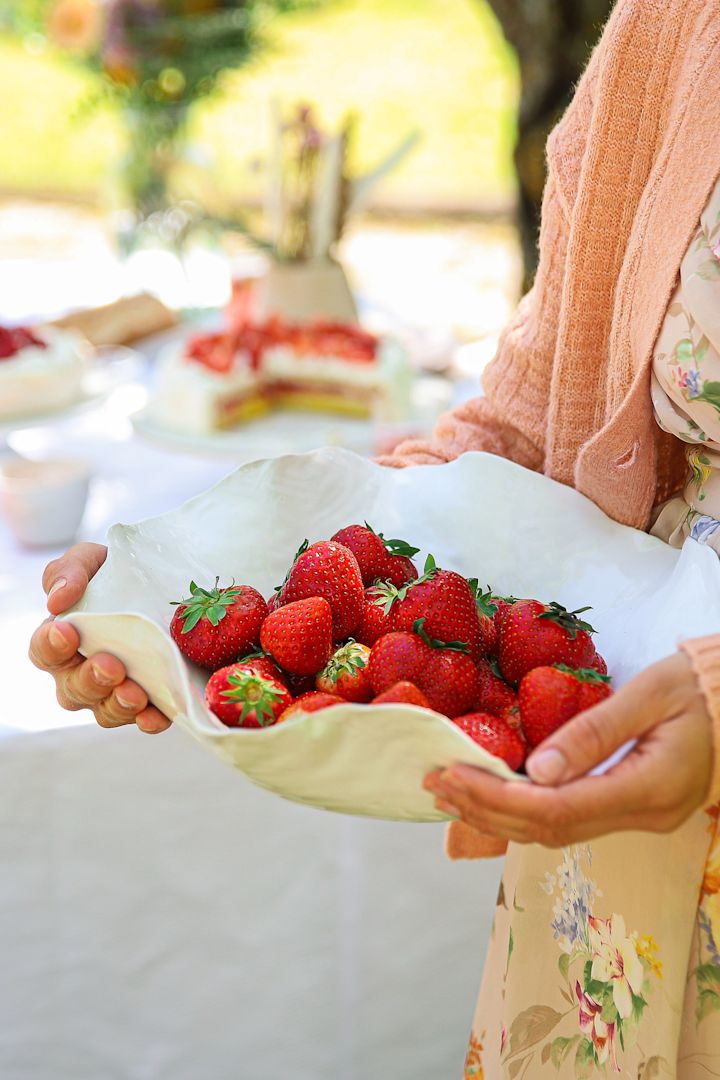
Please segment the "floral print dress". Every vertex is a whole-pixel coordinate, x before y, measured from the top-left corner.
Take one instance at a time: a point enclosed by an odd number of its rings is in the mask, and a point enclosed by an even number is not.
[[[704,1080],[720,1076],[720,832],[717,807],[694,815],[673,834],[622,833],[560,851],[510,844],[507,854],[484,975],[465,1064],[465,1080],[562,1080],[616,1076],[632,1080]],[[656,418],[661,427],[688,443],[688,479],[684,492],[661,508],[652,532],[677,547],[689,536],[720,551],[720,182],[709,201],[681,267],[678,283],[655,347],[651,390]]]

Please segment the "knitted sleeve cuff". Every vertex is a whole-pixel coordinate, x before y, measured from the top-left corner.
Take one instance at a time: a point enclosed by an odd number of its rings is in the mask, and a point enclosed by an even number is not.
[[[713,726],[713,747],[714,757],[710,787],[706,805],[712,805],[720,801],[720,634],[681,642],[680,647],[688,656],[706,701]]]

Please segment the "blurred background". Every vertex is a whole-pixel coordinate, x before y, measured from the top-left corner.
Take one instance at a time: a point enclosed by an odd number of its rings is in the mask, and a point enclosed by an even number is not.
[[[500,874],[497,860],[451,867],[442,856],[442,828],[345,818],[289,804],[249,785],[175,731],[151,741],[133,731],[101,732],[87,715],[60,711],[50,681],[26,662],[27,641],[44,614],[42,567],[77,538],[102,541],[110,525],[168,511],[250,458],[334,443],[370,455],[431,428],[441,411],[471,396],[521,293],[534,278],[546,135],[562,113],[612,6],[611,0],[5,0],[0,5],[0,600],[0,657],[5,705],[0,721],[0,954],[0,1075],[5,1080],[171,1080],[443,1080],[459,1076]],[[327,344],[319,319],[341,324],[345,343],[394,343],[405,378],[402,405],[394,392],[365,417],[281,410],[251,424],[197,432],[174,430],[152,413],[163,355],[187,359],[188,341],[201,334],[204,362],[224,373],[225,350],[270,318],[276,335],[299,325],[319,349]],[[83,343],[76,391],[60,399],[52,365],[70,340]],[[25,382],[20,362],[38,365],[35,338],[41,341],[41,383]],[[47,468],[69,458],[72,475]]]

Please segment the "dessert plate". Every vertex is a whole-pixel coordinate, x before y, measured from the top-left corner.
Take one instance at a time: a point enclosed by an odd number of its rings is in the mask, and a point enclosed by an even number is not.
[[[146,688],[152,701],[195,739],[246,774],[254,782],[289,799],[335,811],[401,820],[434,821],[444,818],[420,783],[429,769],[465,761],[514,782],[522,780],[442,716],[410,706],[337,706],[263,730],[226,729],[206,708],[201,695],[207,676],[186,662],[169,636],[170,602],[183,596],[191,578],[202,584],[216,579],[253,584],[267,596],[282,578],[301,540],[326,538],[343,525],[366,520],[389,535],[404,537],[436,557],[439,564],[490,583],[500,592],[559,601],[571,609],[591,603],[597,643],[618,685],[675,648],[679,639],[715,632],[720,624],[720,562],[714,552],[689,540],[680,552],[646,534],[614,523],[578,492],[495,456],[472,453],[445,465],[387,470],[344,450],[331,449],[248,463],[173,512],[132,525],[116,525],[109,531],[109,558],[76,608],[65,616],[79,629],[83,654],[105,648],[122,658],[130,675]]]
[[[18,428],[68,417],[99,405],[119,386],[142,377],[143,361],[140,353],[124,346],[101,346],[94,350],[91,366],[83,378],[78,396],[72,401],[49,408],[38,401],[34,406],[9,416],[0,418],[0,435],[7,435]]]
[[[152,402],[133,416],[132,421],[136,433],[145,438],[183,451],[234,458],[239,462],[274,457],[290,453],[305,453],[322,446],[338,447],[366,455],[381,453],[402,439],[431,429],[440,413],[450,406],[450,396],[446,383],[438,379],[420,377],[415,379],[408,419],[401,421],[375,421],[319,412],[314,413],[291,410],[279,410],[257,419],[229,429],[205,434],[185,432],[171,428],[156,416]]]

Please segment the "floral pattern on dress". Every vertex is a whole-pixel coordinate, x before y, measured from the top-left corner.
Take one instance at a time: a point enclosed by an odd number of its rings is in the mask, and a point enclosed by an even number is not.
[[[563,860],[554,873],[547,872],[539,887],[554,899],[550,929],[559,948],[557,992],[566,1006],[557,1009],[544,1002],[523,1010],[510,1024],[501,1059],[509,1078],[534,1077],[539,1066],[551,1066],[558,1071],[571,1060],[578,1079],[621,1073],[623,1052],[635,1039],[651,994],[662,975],[662,965],[658,957],[658,946],[651,936],[628,932],[623,915],[614,912],[605,918],[593,913],[602,893],[585,872],[592,866],[592,847],[588,845],[563,849]],[[658,1056],[641,1060],[641,1075],[656,1076],[667,1063]]]
[[[483,1041],[485,1037],[484,1031],[479,1039],[471,1033],[470,1040],[465,1061],[464,1074],[464,1080],[484,1080],[484,1071],[482,1059],[483,1053]]]

